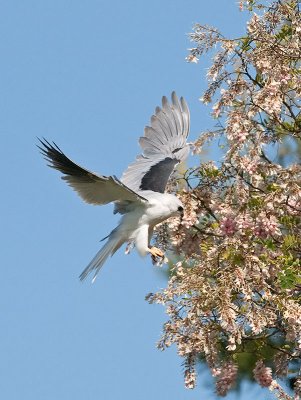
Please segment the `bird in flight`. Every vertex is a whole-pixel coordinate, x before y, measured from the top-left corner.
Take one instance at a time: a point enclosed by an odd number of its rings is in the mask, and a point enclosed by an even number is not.
[[[164,193],[169,178],[176,165],[186,159],[190,151],[190,146],[186,141],[189,132],[190,118],[189,110],[186,102],[181,96],[180,100],[173,91],[170,104],[166,97],[162,97],[162,107],[157,107],[154,114],[151,118],[150,126],[145,126],[144,135],[138,140],[143,152],[127,167],[120,180],[115,176],[103,176],[90,171],[73,162],[62,151],[54,142],[52,144],[45,139],[39,139],[40,143],[39,147],[49,166],[60,171],[63,175],[62,179],[77,192],[82,199],[89,204],[100,205],[115,202],[114,214],[119,213],[123,216],[118,226],[106,237],[107,241],[80,275],[80,280],[84,280],[90,273],[94,272],[93,282],[108,257],[113,255],[124,243],[133,244],[142,257],[150,253],[154,260],[164,258],[164,253],[156,247],[149,247],[154,227],[165,220],[172,216],[183,214],[184,210],[181,202],[175,195]]]

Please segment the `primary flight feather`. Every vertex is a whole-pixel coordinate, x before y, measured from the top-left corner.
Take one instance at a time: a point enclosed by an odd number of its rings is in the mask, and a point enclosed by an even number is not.
[[[170,104],[166,97],[162,97],[162,107],[157,107],[154,114],[151,118],[151,126],[145,126],[144,136],[139,139],[142,152],[123,174],[120,180],[115,176],[103,176],[92,172],[80,166],[67,157],[55,143],[51,144],[46,139],[40,140],[39,148],[47,161],[49,166],[62,172],[62,177],[79,195],[83,200],[90,204],[99,205],[114,202],[115,206],[114,213],[123,214],[120,223],[108,236],[106,242],[82,273],[79,279],[84,280],[90,272],[94,272],[93,282],[99,271],[108,257],[113,255],[123,243],[133,243],[141,257],[149,253],[155,258],[165,256],[161,250],[150,246],[150,242],[154,226],[177,213],[183,213],[183,206],[180,200],[172,194],[164,193],[169,178],[176,165],[185,160],[189,153],[190,147],[187,141],[189,130],[190,119],[188,106],[183,98],[179,99],[174,91],[171,96],[172,100]]]

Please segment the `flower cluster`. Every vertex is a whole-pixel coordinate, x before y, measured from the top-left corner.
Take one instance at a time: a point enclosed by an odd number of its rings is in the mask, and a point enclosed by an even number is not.
[[[203,134],[195,143],[195,154],[200,154],[203,146],[218,136],[220,143],[224,143],[225,154],[218,167],[212,162],[205,163],[185,173],[176,191],[185,208],[184,218],[171,219],[157,230],[157,244],[172,252],[179,262],[173,265],[167,288],[148,297],[149,301],[165,305],[169,317],[158,346],[163,349],[173,344],[177,346],[179,355],[184,358],[186,387],[194,388],[196,379],[195,363],[203,359],[216,379],[216,392],[223,397],[234,384],[242,362],[241,354],[253,353],[248,365],[254,370],[254,378],[262,386],[274,391],[279,399],[291,399],[272,376],[287,377],[289,368],[291,375],[299,376],[301,349],[301,165],[291,158],[289,163],[281,164],[276,154],[288,138],[298,146],[301,136],[301,20],[298,1],[257,2],[248,0],[240,3],[241,8],[251,9],[252,13],[245,36],[234,40],[225,39],[216,29],[197,25],[191,37],[195,44],[187,60],[195,63],[213,47],[218,51],[208,72],[209,85],[201,100],[206,103],[213,102],[213,118],[218,120],[218,127]],[[300,395],[300,376],[295,383],[296,396]]]
[[[270,387],[272,383],[273,380],[272,375],[272,369],[268,367],[265,366],[262,360],[257,361],[257,362],[253,372],[254,372],[254,377],[257,382],[263,387]]]
[[[216,391],[219,396],[226,396],[226,395],[231,387],[235,384],[237,376],[237,366],[232,363],[227,363],[221,367],[220,372],[218,375],[216,383]]]

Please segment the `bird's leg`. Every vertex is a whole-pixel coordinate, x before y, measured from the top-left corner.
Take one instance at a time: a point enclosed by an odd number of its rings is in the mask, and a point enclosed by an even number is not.
[[[154,258],[158,257],[162,258],[164,257],[164,253],[159,249],[155,247],[152,247],[148,249],[148,250],[152,256],[152,258]]]
[[[133,241],[129,241],[127,244],[125,252],[126,255],[129,254],[134,247],[134,243]]]

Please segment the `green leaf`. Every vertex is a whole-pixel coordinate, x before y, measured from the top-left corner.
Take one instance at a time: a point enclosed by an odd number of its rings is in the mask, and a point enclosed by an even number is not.
[[[283,247],[285,251],[291,250],[293,249],[299,244],[300,240],[294,235],[286,235],[284,239],[282,247]]]
[[[281,29],[275,36],[278,39],[284,40],[291,39],[292,35],[292,26],[287,24],[285,25],[283,25]]]
[[[278,275],[278,278],[280,285],[282,289],[289,289],[301,283],[300,267],[301,263],[299,258],[294,258],[291,254],[286,257],[283,256],[279,257],[279,261],[283,264],[281,265],[282,269],[281,271]]]

